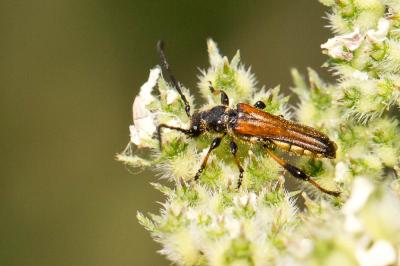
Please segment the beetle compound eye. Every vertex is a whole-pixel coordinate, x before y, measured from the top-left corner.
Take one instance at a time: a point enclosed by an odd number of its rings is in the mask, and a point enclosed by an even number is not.
[[[254,108],[255,107],[262,110],[263,109],[267,106],[266,105],[263,101],[258,101],[254,104]]]

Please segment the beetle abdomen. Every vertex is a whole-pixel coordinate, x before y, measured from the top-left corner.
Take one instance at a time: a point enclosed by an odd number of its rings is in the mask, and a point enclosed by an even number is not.
[[[304,155],[312,157],[324,157],[324,155],[320,153],[315,152],[305,149],[302,147],[296,145],[281,141],[272,141],[276,146],[277,147],[282,150],[293,153],[300,156]]]

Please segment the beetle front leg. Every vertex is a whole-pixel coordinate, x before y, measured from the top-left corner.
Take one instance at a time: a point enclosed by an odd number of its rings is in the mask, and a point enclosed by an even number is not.
[[[161,124],[157,126],[157,137],[159,141],[159,147],[161,152],[162,150],[162,128],[167,128],[169,129],[178,131],[184,133],[186,135],[192,135],[192,130],[188,129],[184,129],[179,127],[170,126],[165,124]]]
[[[329,190],[322,187],[315,181],[312,179],[305,173],[300,169],[290,164],[283,159],[279,157],[272,151],[267,146],[263,146],[266,148],[267,152],[271,157],[272,158],[285,169],[294,177],[301,180],[309,182],[312,185],[321,191],[325,193],[336,197],[340,196],[340,192],[336,191]]]
[[[229,98],[226,93],[222,90],[218,90],[213,87],[211,82],[208,83],[210,83],[209,87],[212,94],[217,95],[219,93],[221,96],[221,104],[225,106],[229,106]]]
[[[237,145],[233,140],[230,144],[230,150],[232,154],[234,157],[235,162],[240,172],[238,181],[237,186],[238,190],[240,188],[242,183],[244,170],[240,163],[239,159],[237,157]]]
[[[213,140],[205,157],[206,158],[204,158],[199,170],[197,172],[194,178],[194,179],[196,182],[199,178],[201,174],[204,170],[206,166],[210,155],[212,151],[220,145],[221,141],[225,135],[221,136],[223,137],[218,137]]]

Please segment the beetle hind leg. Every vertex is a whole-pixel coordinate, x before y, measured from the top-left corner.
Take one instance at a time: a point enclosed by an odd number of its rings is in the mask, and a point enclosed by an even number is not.
[[[285,169],[294,177],[301,180],[309,182],[312,185],[321,191],[325,193],[336,197],[340,196],[340,192],[336,191],[329,190],[322,187],[315,181],[312,179],[303,171],[295,166],[292,165],[287,162],[283,159],[279,157],[272,151],[268,148],[269,147],[263,146],[266,147],[267,152],[271,157],[272,158]]]

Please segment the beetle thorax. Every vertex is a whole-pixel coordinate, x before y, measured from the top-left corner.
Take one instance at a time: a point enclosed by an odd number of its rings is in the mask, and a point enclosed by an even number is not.
[[[199,113],[200,117],[201,123],[206,131],[222,132],[226,132],[229,119],[229,114],[228,114],[230,109],[226,106],[221,105],[213,107],[209,110],[205,111]]]

